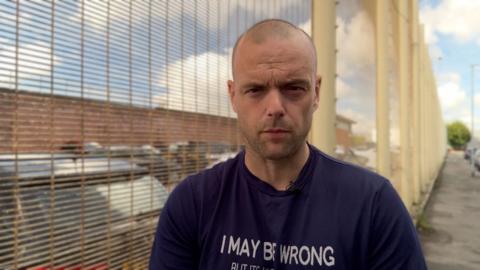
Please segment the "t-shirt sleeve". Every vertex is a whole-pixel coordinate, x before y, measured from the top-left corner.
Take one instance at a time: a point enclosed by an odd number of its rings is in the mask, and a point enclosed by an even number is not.
[[[424,258],[414,225],[408,212],[397,193],[388,180],[385,181],[375,195],[369,241],[369,265],[368,269],[375,270],[387,270],[403,269],[401,270],[413,269],[418,270],[427,269]]]
[[[161,213],[158,224],[154,242],[152,248],[149,266],[150,270],[172,270],[189,269],[187,270],[197,269],[198,257],[197,239],[196,234],[197,225],[196,211],[191,184],[188,178],[178,185],[170,195]]]

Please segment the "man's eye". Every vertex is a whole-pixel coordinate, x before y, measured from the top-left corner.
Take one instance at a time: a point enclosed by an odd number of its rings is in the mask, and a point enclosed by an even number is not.
[[[305,91],[305,88],[302,86],[287,86],[286,89],[288,91],[296,92],[297,91]]]
[[[245,93],[252,94],[258,93],[262,90],[259,88],[250,88],[246,90]]]

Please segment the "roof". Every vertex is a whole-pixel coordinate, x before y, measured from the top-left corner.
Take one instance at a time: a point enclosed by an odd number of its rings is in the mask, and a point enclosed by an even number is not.
[[[110,159],[107,157],[77,157],[73,154],[19,154],[16,156],[12,154],[6,155],[0,155],[0,176],[12,176],[16,175],[20,178],[29,178],[50,177],[52,173],[56,176],[74,175],[81,174],[89,174],[107,172],[127,172],[133,170],[138,170],[142,168],[127,159]]]
[[[342,122],[350,124],[354,124],[356,123],[355,121],[348,118],[339,114],[336,114],[336,122]]]

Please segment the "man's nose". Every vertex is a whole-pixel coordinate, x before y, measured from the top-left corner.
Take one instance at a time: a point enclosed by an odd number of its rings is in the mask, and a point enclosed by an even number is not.
[[[281,117],[285,114],[285,110],[283,102],[283,98],[280,91],[277,89],[270,89],[267,96],[265,101],[266,103],[266,108],[267,116],[272,117]]]

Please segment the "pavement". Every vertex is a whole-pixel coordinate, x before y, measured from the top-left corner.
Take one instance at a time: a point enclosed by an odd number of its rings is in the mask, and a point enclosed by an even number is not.
[[[448,154],[442,171],[436,181],[428,202],[422,215],[419,219],[418,228],[423,249],[427,261],[428,269],[433,270],[480,270],[480,172],[476,177],[471,177],[469,162],[463,158],[463,152],[453,151]]]

